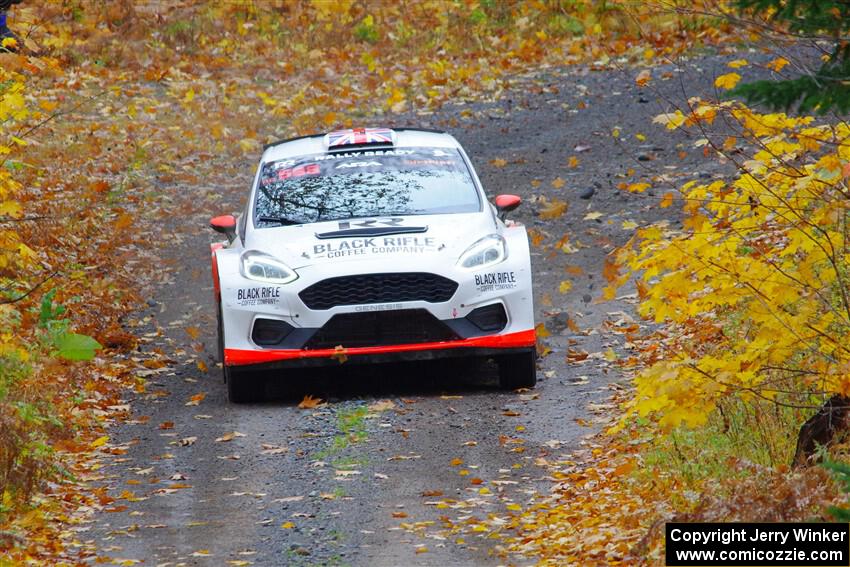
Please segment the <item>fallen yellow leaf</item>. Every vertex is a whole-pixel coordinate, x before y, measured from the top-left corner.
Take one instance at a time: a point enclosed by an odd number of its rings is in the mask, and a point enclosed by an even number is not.
[[[245,435],[239,432],[235,431],[234,432],[230,432],[223,435],[215,439],[215,442],[228,442],[232,440],[237,437],[244,437]]]
[[[334,354],[330,357],[336,360],[341,364],[345,363],[348,360],[347,351],[342,345],[337,345],[334,350]]]
[[[779,57],[766,64],[766,68],[767,67],[775,72],[780,72],[785,66],[789,64],[788,60],[784,58]]]
[[[725,74],[717,77],[714,83],[715,87],[726,89],[731,89],[735,87],[742,77],[738,73],[731,73]]]
[[[551,201],[543,200],[544,205],[539,214],[541,219],[548,220],[556,219],[563,215],[567,211],[568,207],[567,203],[554,197]]]
[[[640,193],[651,187],[650,183],[641,182],[639,183],[635,183],[627,185],[627,191],[635,193]]]
[[[206,394],[204,393],[199,393],[190,397],[189,401],[184,404],[186,406],[197,406],[205,398]]]

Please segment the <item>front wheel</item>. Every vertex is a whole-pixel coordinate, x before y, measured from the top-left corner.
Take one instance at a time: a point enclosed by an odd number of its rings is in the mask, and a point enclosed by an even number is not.
[[[217,305],[217,354],[217,362],[221,364],[223,370],[224,368],[224,344],[223,325],[221,304],[220,301]],[[226,375],[223,376],[226,383]]]
[[[236,370],[231,367],[224,367],[225,380],[227,384],[228,400],[232,403],[240,404],[258,402],[262,401],[264,392],[264,385],[261,377],[253,373],[244,371]]]
[[[264,385],[260,377],[252,373],[226,366],[224,354],[224,335],[222,311],[219,303],[217,313],[218,356],[222,367],[224,381],[227,385],[228,399],[231,403],[249,403],[262,401],[264,392]]]
[[[533,350],[526,352],[495,357],[499,372],[499,382],[500,388],[508,390],[515,390],[521,388],[533,388],[537,382],[536,363],[536,352]]]

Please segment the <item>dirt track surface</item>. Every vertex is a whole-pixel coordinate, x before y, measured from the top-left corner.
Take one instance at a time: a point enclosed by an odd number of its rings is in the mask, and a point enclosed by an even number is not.
[[[103,556],[144,561],[145,565],[217,565],[245,561],[258,565],[484,565],[501,563],[490,551],[493,540],[468,538],[462,546],[438,536],[442,515],[455,519],[504,511],[505,502],[526,503],[531,489],[547,490],[543,461],[567,460],[585,437],[595,432],[594,419],[612,409],[604,406],[612,387],[626,379],[601,354],[610,348],[623,356],[622,337],[607,332],[604,322],[626,322],[634,308],[629,298],[599,304],[604,256],[633,233],[629,220],[639,225],[666,217],[675,225],[677,207],[659,208],[661,195],[687,179],[716,174],[689,138],[651,123],[654,115],[670,109],[667,100],[682,102],[683,83],[692,95],[701,84],[706,92],[728,58],[685,63],[685,73],[656,68],[651,88],[640,89],[633,83],[637,70],[595,72],[580,68],[525,80],[492,103],[450,107],[432,115],[407,117],[393,122],[443,128],[454,134],[469,152],[489,195],[517,192],[526,201],[514,217],[548,237],[533,249],[536,318],[552,333],[544,342],[552,352],[539,361],[539,383],[533,394],[498,391],[491,366],[434,365],[358,367],[343,365],[326,371],[270,375],[266,404],[230,405],[215,360],[215,315],[207,246],[214,236],[206,227],[207,217],[241,207],[256,163],[228,164],[236,172],[231,187],[193,188],[211,207],[184,222],[189,230],[164,252],[162,284],[153,292],[143,329],[154,334],[141,350],[162,349],[175,363],[150,373],[145,393],[131,399],[135,421],[114,429],[111,442],[129,449],[104,470],[117,511],[101,514],[83,539],[97,538]],[[672,185],[634,196],[616,188],[619,181],[638,182],[642,171],[667,176]],[[569,212],[552,221],[538,218],[539,196],[567,201]],[[438,509],[429,501],[475,499],[469,510]],[[326,406],[306,410],[296,407],[305,392],[328,401]],[[572,364],[565,359],[568,348],[589,353],[587,360]],[[570,236],[567,252],[552,247],[566,233]],[[279,387],[284,381],[301,385],[294,395]],[[562,280],[574,282],[568,294],[558,293]],[[186,405],[195,393],[207,394],[197,405]],[[228,441],[215,441],[233,432],[241,434]],[[201,330],[196,338],[185,330],[191,326]],[[579,159],[577,167],[569,167],[570,155]],[[198,360],[209,366],[208,373],[198,369]],[[567,328],[568,316],[581,332]]]

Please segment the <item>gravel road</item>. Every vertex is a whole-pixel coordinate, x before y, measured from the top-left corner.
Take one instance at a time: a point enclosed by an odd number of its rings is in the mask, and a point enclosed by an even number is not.
[[[393,122],[445,128],[467,148],[489,194],[518,193],[526,201],[514,217],[546,237],[533,251],[537,319],[552,334],[542,342],[552,351],[539,361],[539,384],[533,393],[499,392],[490,365],[339,366],[328,371],[270,376],[267,404],[230,406],[215,361],[215,318],[209,268],[207,217],[238,208],[247,193],[255,163],[234,164],[234,182],[226,188],[197,188],[210,209],[183,221],[189,228],[164,254],[162,281],[152,293],[149,310],[139,315],[142,332],[150,333],[139,355],[159,349],[174,361],[164,368],[149,370],[145,392],[131,397],[134,419],[111,430],[111,443],[127,448],[126,453],[105,462],[103,472],[115,502],[90,525],[80,539],[97,539],[101,555],[158,565],[499,565],[486,538],[457,544],[454,537],[440,538],[441,516],[460,517],[503,510],[506,502],[525,503],[531,490],[547,490],[545,460],[566,459],[596,427],[594,420],[612,409],[604,403],[623,377],[603,352],[625,353],[621,336],[610,333],[605,324],[626,324],[633,309],[631,297],[600,304],[604,256],[633,233],[634,226],[668,217],[675,225],[677,207],[659,208],[661,196],[686,179],[717,174],[690,138],[651,123],[653,117],[699,86],[707,90],[729,57],[688,61],[682,73],[671,67],[654,68],[650,88],[639,89],[633,79],[639,70],[603,71],[576,68],[524,79],[494,102],[452,106],[434,114],[404,117]],[[616,189],[618,182],[637,182],[645,171],[670,182],[638,195]],[[558,219],[540,220],[541,198],[565,200],[570,209]],[[474,498],[477,505],[468,510],[441,510],[430,501]],[[309,410],[296,407],[305,393],[322,398],[327,404]],[[568,350],[588,353],[586,360],[567,361]],[[284,380],[300,384],[294,393],[279,386]],[[186,405],[198,393],[207,394],[197,405]],[[563,280],[572,281],[572,290],[559,292]]]

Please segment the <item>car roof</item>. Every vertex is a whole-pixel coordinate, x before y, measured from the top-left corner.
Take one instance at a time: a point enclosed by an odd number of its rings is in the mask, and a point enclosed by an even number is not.
[[[325,137],[325,133],[313,135],[300,137],[273,143],[266,146],[261,161],[268,162],[302,155],[328,153]],[[399,128],[392,130],[395,143],[391,146],[395,148],[412,147],[445,147],[460,148],[459,144],[454,137],[442,131],[411,128]],[[349,151],[367,151],[373,149],[392,149],[387,145],[376,145],[353,145]],[[339,153],[347,151],[345,145],[334,148],[333,153]]]

